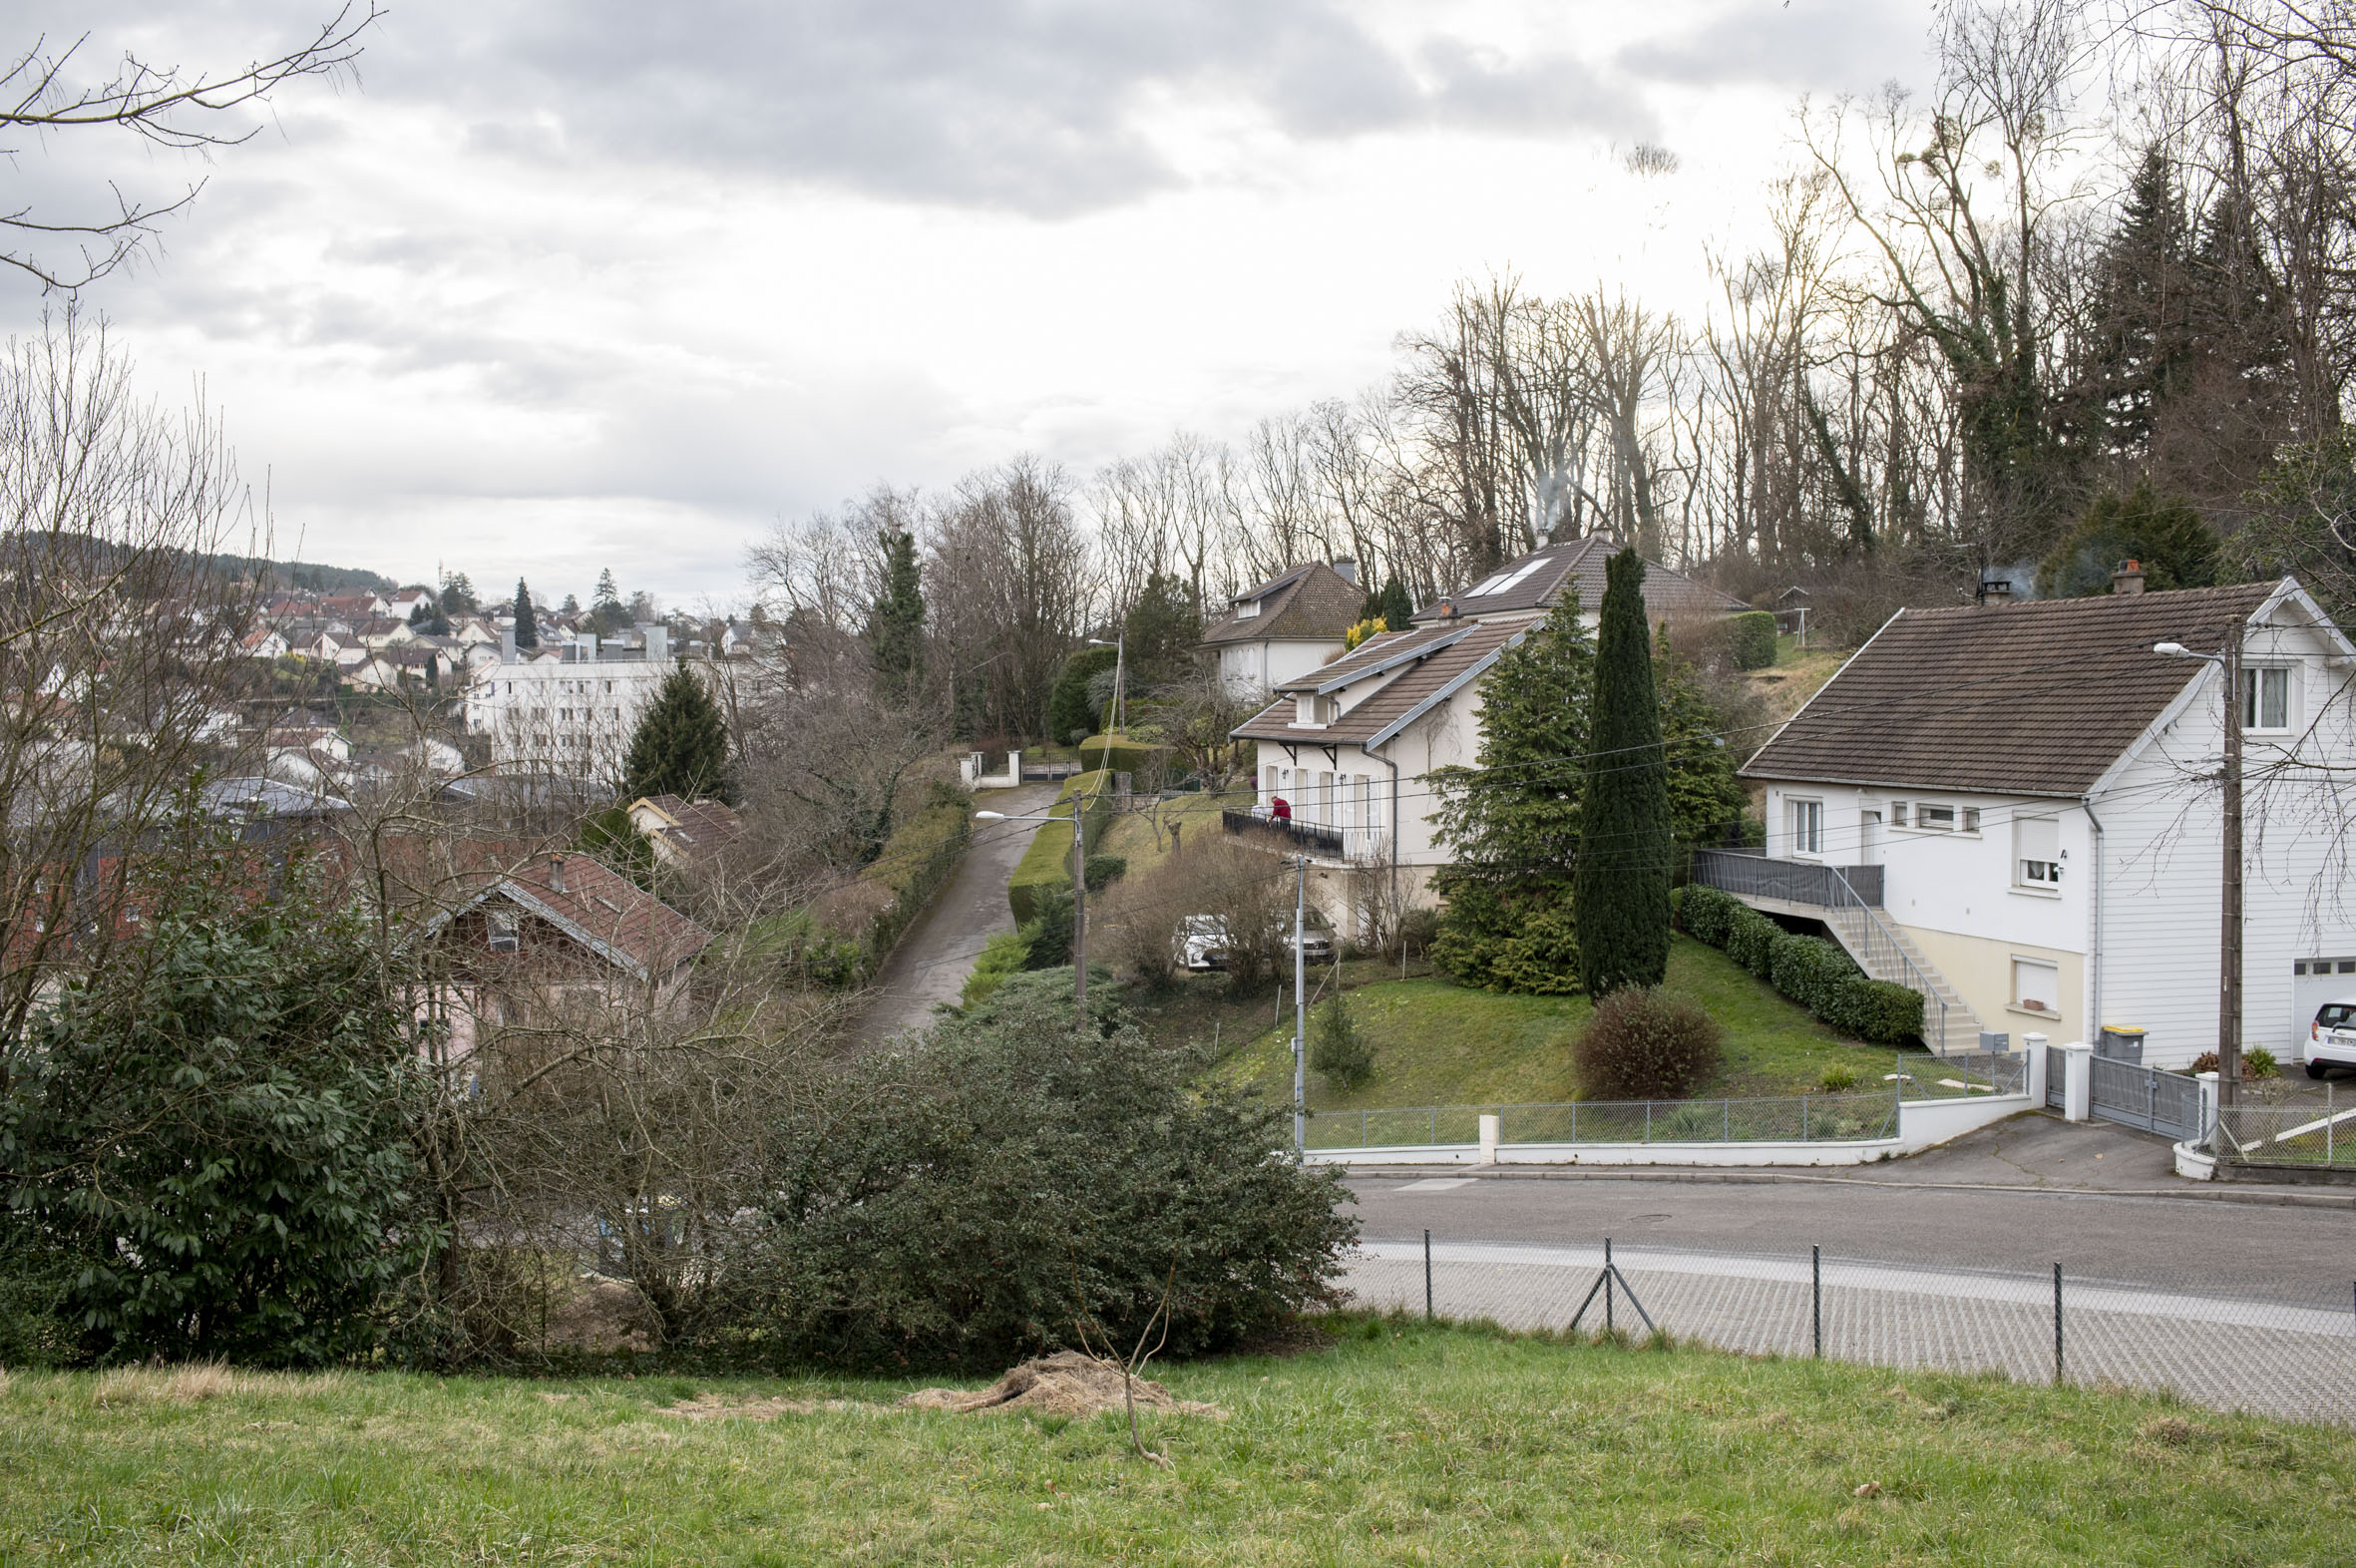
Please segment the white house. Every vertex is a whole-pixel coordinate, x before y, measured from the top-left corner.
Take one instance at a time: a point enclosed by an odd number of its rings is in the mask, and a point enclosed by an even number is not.
[[[2356,915],[2341,900],[2350,782],[2356,782],[2356,717],[2347,692],[2356,650],[2296,582],[2142,594],[2139,577],[2110,597],[1899,611],[1755,756],[1744,775],[1765,787],[1766,856],[1703,853],[1694,874],[1774,913],[1818,917],[1880,978],[1905,979],[1864,951],[1879,927],[1967,1026],[2094,1041],[2105,1024],[2145,1028],[2147,1063],[2180,1066],[2216,1046],[2220,964],[2222,673],[2218,664],[2154,653],[2160,642],[2212,653],[2237,636],[2243,645],[2246,801],[2243,1040],[2291,1061],[2319,1002],[2356,991]]]
[[[1358,619],[1365,593],[1356,581],[1356,562],[1345,560],[1297,566],[1234,596],[1226,613],[1206,627],[1198,648],[1216,658],[1221,681],[1232,698],[1263,698],[1287,682],[1318,668],[1343,651],[1348,630]]]
[[[1577,590],[1587,625],[1599,618],[1605,564],[1620,546],[1592,537],[1542,548],[1418,611],[1411,627],[1371,638],[1349,654],[1277,683],[1276,702],[1232,733],[1258,743],[1257,812],[1265,814],[1281,796],[1292,814],[1290,836],[1314,855],[1331,860],[1379,858],[1400,868],[1402,889],[1412,891],[1450,857],[1436,841],[1431,815],[1437,803],[1426,776],[1435,769],[1476,760],[1481,679],[1500,655],[1543,621],[1567,591]],[[1649,619],[1739,613],[1749,606],[1657,564],[1648,564],[1644,592]]]
[[[665,628],[656,623],[643,628],[643,648],[624,651],[601,646],[592,634],[540,658],[518,655],[510,639],[503,647],[501,661],[480,667],[466,690],[468,731],[490,737],[493,768],[500,773],[550,775],[603,783],[617,781],[632,731],[671,669]]]

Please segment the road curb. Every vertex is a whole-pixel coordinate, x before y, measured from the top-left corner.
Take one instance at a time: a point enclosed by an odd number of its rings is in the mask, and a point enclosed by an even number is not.
[[[2356,1212],[2356,1194],[2248,1186],[2198,1187],[2188,1183],[2183,1189],[2107,1189],[1959,1183],[1877,1181],[1866,1178],[1806,1175],[1792,1172],[1646,1167],[1639,1169],[1491,1168],[1473,1169],[1456,1165],[1415,1166],[1346,1166],[1347,1176],[1356,1179],[1394,1177],[1404,1180],[1445,1178],[1487,1181],[1601,1181],[1757,1185],[1833,1185],[1903,1191],[1954,1192],[2091,1199],[2125,1199],[2296,1207]]]

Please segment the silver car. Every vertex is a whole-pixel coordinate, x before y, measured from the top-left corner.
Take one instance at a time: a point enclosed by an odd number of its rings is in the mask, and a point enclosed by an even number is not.
[[[1215,915],[1182,916],[1177,927],[1182,967],[1190,971],[1207,972],[1226,969],[1230,936],[1223,920]],[[1309,911],[1304,919],[1301,947],[1305,962],[1330,964],[1335,954],[1333,935],[1319,911]],[[1294,942],[1290,928],[1285,932],[1285,945],[1289,954]]]

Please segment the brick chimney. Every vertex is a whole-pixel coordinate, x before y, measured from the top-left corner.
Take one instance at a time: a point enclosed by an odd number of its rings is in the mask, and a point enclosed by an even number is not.
[[[2139,594],[2145,591],[2146,574],[2137,560],[2124,561],[2111,577],[2113,592],[2117,595]]]

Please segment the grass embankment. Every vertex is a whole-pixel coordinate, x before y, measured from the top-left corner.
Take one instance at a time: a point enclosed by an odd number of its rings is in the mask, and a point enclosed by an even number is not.
[[[1224,797],[1208,793],[1179,796],[1115,816],[1108,824],[1097,847],[1097,853],[1123,857],[1128,863],[1127,875],[1134,877],[1149,872],[1172,852],[1171,826],[1180,828],[1179,845],[1211,843],[1221,831],[1220,811],[1224,804],[1240,801],[1248,804],[1250,797],[1241,793]]]
[[[1570,1101],[1581,1097],[1571,1045],[1593,1008],[1585,996],[1520,996],[1466,988],[1435,979],[1378,981],[1348,990],[1354,1023],[1374,1046],[1375,1076],[1356,1093],[1338,1092],[1312,1071],[1308,1103],[1321,1110]],[[1821,1086],[1826,1072],[1843,1067],[1864,1087],[1878,1085],[1902,1053],[1913,1069],[1925,1055],[1849,1043],[1715,950],[1680,935],[1673,942],[1666,988],[1697,1000],[1726,1026],[1725,1067],[1697,1092],[1712,1097],[1791,1094]],[[1269,1028],[1270,1003],[1262,1001],[1252,1040],[1223,1061],[1221,1068],[1282,1101],[1291,1100],[1291,1019]]]
[[[0,1562],[504,1562],[761,1564],[813,1562],[1628,1563],[2345,1563],[2356,1532],[2356,1434],[2197,1411],[2159,1398],[1704,1353],[1632,1351],[1368,1319],[1342,1321],[1331,1347],[1284,1359],[1241,1357],[1157,1371],[1178,1396],[1220,1404],[1230,1417],[1142,1416],[1145,1437],[1174,1461],[1165,1471],[1130,1456],[1117,1416],[1068,1420],[893,1410],[911,1381],[644,1379],[553,1382],[406,1375],[19,1374],[0,1391]],[[690,1396],[818,1401],[816,1409],[696,1421],[660,1412]]]
[[[1844,664],[1851,650],[1814,646],[1801,651],[1791,635],[1779,635],[1777,659],[1772,666],[1748,672],[1742,678],[1767,704],[1766,722],[1772,723],[1788,718]],[[1765,740],[1765,731],[1748,739],[1755,743]]]

